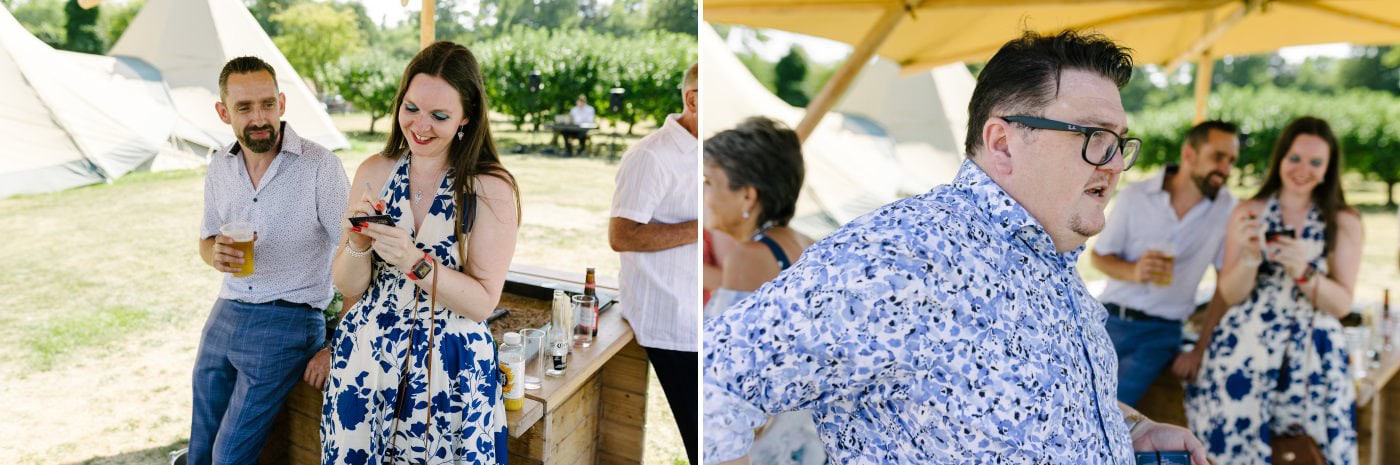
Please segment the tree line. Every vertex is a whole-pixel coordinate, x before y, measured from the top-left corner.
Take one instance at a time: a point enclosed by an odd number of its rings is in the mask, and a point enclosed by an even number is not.
[[[667,112],[679,111],[679,76],[695,57],[698,10],[696,0],[617,0],[603,6],[595,0],[482,0],[474,11],[465,0],[436,0],[434,23],[436,38],[467,44],[480,59],[494,109],[509,116],[518,126],[568,109],[578,94],[586,95],[604,119],[631,124],[648,120],[660,122]],[[338,94],[371,116],[370,132],[389,111],[403,68],[419,48],[420,16],[411,11],[401,23],[390,25],[382,18],[371,18],[362,3],[343,0],[244,0],[244,4],[301,76],[310,81],[322,94]],[[77,0],[0,0],[29,31],[54,48],[102,55],[117,41],[145,0],[117,3],[109,0],[87,11],[78,7]],[[623,112],[608,112],[608,91],[615,87],[626,89]],[[544,84],[537,95],[522,91],[531,73],[538,72]]]

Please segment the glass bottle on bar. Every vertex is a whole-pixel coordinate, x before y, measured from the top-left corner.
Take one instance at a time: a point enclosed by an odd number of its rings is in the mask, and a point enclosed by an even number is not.
[[[592,297],[594,303],[593,307],[594,313],[593,319],[595,323],[592,330],[592,339],[596,340],[598,336],[597,333],[599,317],[598,312],[601,305],[597,298],[596,287],[595,268],[589,266],[586,270],[584,289],[584,295]]]
[[[555,290],[552,305],[553,318],[550,331],[547,337],[549,344],[548,364],[545,372],[545,376],[556,377],[562,377],[567,367],[568,357],[572,347],[573,319],[573,310],[570,298],[564,290]]]

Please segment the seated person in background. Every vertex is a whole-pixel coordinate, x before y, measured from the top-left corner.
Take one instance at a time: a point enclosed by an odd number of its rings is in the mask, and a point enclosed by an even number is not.
[[[1118,400],[1133,407],[1181,349],[1182,324],[1196,309],[1196,289],[1208,265],[1221,269],[1226,224],[1237,201],[1224,186],[1239,152],[1238,127],[1222,121],[1206,121],[1192,127],[1180,149],[1180,165],[1166,167],[1160,174],[1122,189],[1106,227],[1094,245],[1091,264],[1111,278],[1100,299],[1108,311],[1107,330],[1114,344],[1118,362]]]
[[[571,139],[578,139],[580,147],[580,152],[586,151],[588,139],[588,129],[596,126],[595,119],[596,113],[595,109],[587,103],[585,95],[579,95],[576,101],[576,105],[569,111],[570,121],[574,127],[561,131],[567,154],[573,155]]]

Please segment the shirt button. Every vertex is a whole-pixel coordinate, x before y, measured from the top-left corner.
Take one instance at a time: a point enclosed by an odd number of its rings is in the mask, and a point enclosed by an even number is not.
[[[250,285],[248,288],[249,291],[252,291],[253,289],[252,285],[251,287]]]
[[[256,203],[257,202],[257,198],[255,197],[251,200]]]

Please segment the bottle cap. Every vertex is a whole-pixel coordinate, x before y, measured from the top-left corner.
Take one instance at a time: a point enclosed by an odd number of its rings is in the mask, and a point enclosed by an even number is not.
[[[507,344],[517,345],[521,344],[521,335],[516,332],[506,332],[503,337],[504,343]]]

